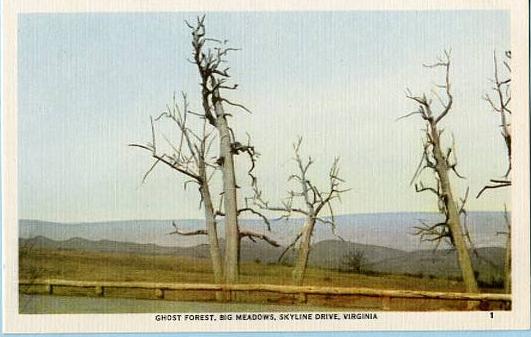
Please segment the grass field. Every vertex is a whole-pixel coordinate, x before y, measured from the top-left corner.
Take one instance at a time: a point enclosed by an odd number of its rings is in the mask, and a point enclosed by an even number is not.
[[[72,280],[99,281],[135,281],[181,283],[214,283],[209,260],[163,255],[147,255],[120,253],[102,253],[72,250],[29,249],[20,253],[20,261],[19,278],[24,279],[45,279],[50,278]],[[305,285],[344,287],[365,287],[385,289],[401,289],[458,292],[465,291],[460,281],[432,278],[422,278],[399,275],[367,275],[334,271],[314,268],[309,268],[305,280]],[[292,267],[282,265],[251,262],[241,264],[240,283],[290,284]],[[309,295],[308,305],[327,306],[342,308],[377,309],[381,308],[381,300],[377,298],[354,296],[337,296]],[[391,310],[463,310],[467,303],[458,301],[431,300],[391,299]],[[243,302],[290,304],[296,302],[295,296],[269,293],[239,292],[236,300]],[[168,291],[165,298],[169,300],[188,301],[214,301],[214,293],[203,291]],[[157,296],[151,290],[106,288],[106,296],[153,299]],[[57,287],[53,292],[60,295],[92,296],[94,291],[81,288]],[[21,293],[40,292],[36,287],[21,287]],[[500,292],[500,289],[481,289],[485,292]]]

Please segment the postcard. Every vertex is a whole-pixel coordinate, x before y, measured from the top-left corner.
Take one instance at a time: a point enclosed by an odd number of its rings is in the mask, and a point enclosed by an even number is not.
[[[2,267],[4,333],[275,331],[513,330],[530,328],[529,183],[529,84],[528,5],[525,1],[376,1],[370,4],[335,1],[309,4],[293,0],[262,3],[201,1],[186,3],[155,1],[4,1],[2,40]]]

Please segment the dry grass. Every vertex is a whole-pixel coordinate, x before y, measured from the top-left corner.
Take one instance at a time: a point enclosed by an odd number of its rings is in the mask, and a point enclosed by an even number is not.
[[[20,256],[20,279],[47,278],[94,281],[133,281],[183,283],[213,283],[210,260],[164,255],[147,255],[120,253],[104,253],[70,250],[33,249]],[[421,278],[398,275],[385,275],[373,276],[333,271],[314,268],[309,268],[305,280],[305,285],[344,287],[366,287],[386,289],[403,289],[459,292],[464,290],[463,283],[451,280]],[[270,265],[251,262],[241,264],[240,283],[290,284],[292,267],[274,264]],[[381,299],[373,298],[354,296],[334,296],[308,296],[309,305],[327,305],[336,307],[381,308]],[[397,310],[459,310],[464,308],[464,303],[453,301],[429,300],[409,300],[393,299],[391,308]],[[296,300],[295,296],[246,292],[238,294],[238,301],[257,302],[292,303]],[[171,291],[166,294],[166,299],[187,300],[214,300],[214,294],[210,292]],[[154,298],[154,293],[150,291],[115,289],[108,289],[105,296],[145,298]],[[54,292],[58,294],[94,295],[93,290],[73,289],[66,287],[58,287]],[[483,291],[496,292],[490,288]]]

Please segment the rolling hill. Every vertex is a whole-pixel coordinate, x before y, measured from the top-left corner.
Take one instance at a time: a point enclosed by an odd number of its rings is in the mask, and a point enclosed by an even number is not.
[[[185,237],[166,234],[173,230],[171,224],[173,220],[137,220],[79,223],[63,223],[26,219],[20,219],[19,224],[19,238],[30,238],[38,236],[44,236],[51,239],[62,241],[78,237],[93,241],[106,240],[138,243],[143,244],[155,244],[160,246],[189,247],[203,244],[207,242],[205,237]],[[411,251],[433,248],[430,244],[419,242],[418,237],[411,235],[414,231],[413,227],[419,225],[421,220],[429,223],[441,220],[440,215],[436,213],[403,213],[382,213],[341,215],[336,217],[336,232],[347,241],[362,243],[368,245],[382,246],[400,250]],[[503,212],[469,212],[468,225],[472,238],[476,247],[505,247],[505,238],[495,233],[505,230],[505,224]],[[272,230],[270,235],[285,246],[297,235],[303,220],[295,218],[287,221],[283,220],[274,220],[271,224]],[[338,239],[332,233],[329,226],[318,224],[314,233],[314,242]],[[204,220],[175,220],[181,230],[190,230],[204,227]],[[241,227],[263,232],[266,228],[261,220],[241,219]],[[221,223],[219,233],[224,233]]]
[[[309,262],[309,266],[337,270],[346,270],[345,257],[351,251],[362,252],[364,259],[362,270],[366,273],[399,274],[458,279],[460,275],[454,250],[426,250],[406,251],[374,245],[369,245],[337,240],[324,240],[316,243],[312,246]],[[171,255],[202,259],[209,258],[208,244],[203,244],[187,247],[173,247],[106,240],[89,240],[77,237],[62,241],[54,240],[42,236],[38,236],[30,239],[19,238],[20,247],[41,248],[59,250],[77,250],[93,252],[108,252],[156,255]],[[500,282],[503,269],[505,249],[497,247],[485,247],[477,249],[478,256],[472,254],[474,266],[479,275],[478,279],[483,282],[488,283]],[[242,240],[241,258],[243,262],[270,263],[276,263],[284,247],[273,247],[263,242],[254,243],[248,240]],[[292,264],[296,253],[292,250],[285,257],[282,263]]]

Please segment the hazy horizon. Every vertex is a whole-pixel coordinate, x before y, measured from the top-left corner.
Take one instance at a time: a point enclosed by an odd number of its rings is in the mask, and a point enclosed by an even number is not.
[[[19,223],[19,237],[24,238],[42,235],[55,240],[64,240],[75,237],[80,237],[93,240],[108,240],[141,243],[152,243],[164,246],[189,246],[208,242],[206,236],[193,236],[167,235],[174,230],[171,221],[175,221],[181,230],[195,230],[204,226],[204,220],[200,219],[141,220],[131,220],[82,223],[60,223],[21,219]],[[313,238],[316,242],[328,239],[338,239],[337,235],[354,242],[369,244],[379,244],[390,247],[401,247],[401,249],[416,249],[420,247],[433,248],[433,243],[425,242],[421,243],[418,236],[413,235],[414,227],[421,224],[421,220],[428,223],[435,223],[441,221],[442,217],[439,213],[427,213],[408,212],[404,213],[386,213],[337,215],[336,220],[336,234],[332,233],[330,226],[318,223],[315,229]],[[504,246],[506,237],[497,233],[505,230],[505,220],[502,212],[469,212],[467,225],[475,246]],[[288,220],[271,221],[270,233],[261,219],[241,219],[240,227],[261,233],[265,233],[282,244],[289,242],[298,234],[304,219],[300,218],[292,218]],[[218,229],[220,237],[224,236],[223,223],[219,222]]]
[[[19,218],[18,221],[35,221],[51,223],[66,224],[81,224],[102,223],[123,222],[146,221],[198,221],[203,222],[205,221],[204,217],[199,216],[195,218],[139,218],[117,219],[108,220],[104,219],[96,219],[88,221],[57,221],[39,218]],[[434,211],[413,211],[395,212],[389,211],[387,212],[376,212],[354,213],[335,214],[336,218],[352,216],[366,216],[410,214],[442,215],[438,212]],[[503,214],[505,211],[469,211],[466,213],[475,214]],[[255,217],[241,217],[237,218],[241,221],[252,221],[263,222],[262,219]],[[277,216],[273,216],[268,218],[269,221],[284,221]],[[288,218],[291,220],[304,220],[305,218],[301,216],[293,216]],[[325,218],[330,218],[329,214],[322,217]],[[223,223],[222,218],[218,222]],[[511,210],[507,212],[511,215]]]

